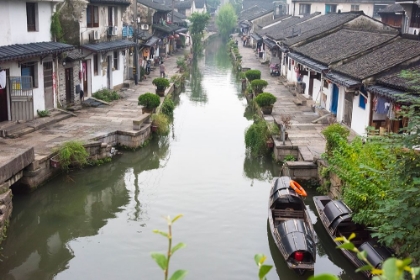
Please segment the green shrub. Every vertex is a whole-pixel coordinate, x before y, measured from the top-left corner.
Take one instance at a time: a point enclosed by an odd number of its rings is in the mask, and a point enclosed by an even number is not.
[[[252,81],[256,79],[260,79],[261,77],[261,71],[258,70],[254,70],[250,69],[252,70],[248,70],[245,72],[246,78],[250,81]]]
[[[153,109],[157,108],[160,104],[160,97],[153,93],[148,92],[143,94],[138,97],[138,105],[141,105],[149,109]]]
[[[260,94],[254,99],[255,101],[260,107],[271,106],[275,103],[277,99],[273,94],[266,92]]]
[[[158,134],[163,135],[167,135],[169,132],[169,126],[170,122],[168,116],[162,113],[157,113],[159,114],[153,114],[152,117],[152,125],[154,125],[158,127],[157,132]]]
[[[59,146],[56,150],[58,159],[62,169],[68,170],[70,166],[78,167],[82,167],[88,163],[89,154],[84,147],[82,142],[76,141],[68,141]]]
[[[266,143],[267,139],[270,137],[270,133],[268,129],[267,125],[264,119],[260,118],[256,118],[251,126],[246,130],[245,135],[245,143],[246,147],[252,156],[255,157],[267,154],[268,150]]]
[[[47,110],[37,110],[37,113],[39,117],[46,117],[50,115],[50,112]]]
[[[163,102],[162,104],[161,111],[164,114],[168,116],[172,116],[173,114],[174,108],[175,110],[175,105],[171,98],[171,96],[167,96]]]
[[[267,87],[268,83],[267,81],[259,79],[256,79],[251,81],[251,86],[254,91],[254,92],[258,93],[262,93],[264,88]]]
[[[92,96],[97,99],[102,100],[106,102],[110,102],[114,100],[117,100],[121,98],[119,94],[115,91],[113,91],[104,88],[94,93]]]
[[[330,125],[322,131],[322,133],[325,137],[327,142],[326,145],[326,152],[331,155],[334,149],[339,146],[340,140],[342,139],[346,139],[346,141],[349,134],[349,130],[341,125],[337,123],[335,123]]]
[[[164,78],[155,78],[152,82],[152,84],[156,86],[159,89],[165,89],[169,87],[170,85],[170,83],[168,79]]]

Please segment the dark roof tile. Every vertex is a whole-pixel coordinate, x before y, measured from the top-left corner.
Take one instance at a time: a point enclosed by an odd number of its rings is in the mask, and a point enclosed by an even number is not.
[[[4,46],[0,46],[0,62],[7,61],[19,60],[39,56],[43,56],[51,54],[58,54],[64,52],[73,50],[74,46],[62,43],[56,42],[36,42],[38,43],[21,44],[17,44]]]
[[[331,13],[312,18],[308,20],[295,25],[290,27],[283,32],[283,39],[285,44],[289,46],[308,39],[315,36],[323,33],[338,27],[364,14],[361,12],[350,12],[348,13]]]
[[[366,51],[384,43],[396,37],[397,34],[378,33],[361,31],[360,30],[342,29],[315,41],[309,43],[297,48],[293,48],[293,52],[296,52],[324,64],[328,64],[342,60],[356,54]]]
[[[205,0],[194,0],[195,4],[195,7],[199,9],[203,9],[205,4]]]
[[[411,72],[415,72],[420,73],[420,64],[416,65],[406,69],[398,69],[377,79],[377,83],[383,85],[403,90],[404,91],[413,91],[418,92],[418,89],[412,87],[414,86],[418,86],[418,82],[417,84],[411,80],[407,78],[402,77],[401,75],[401,71],[404,70]]]
[[[117,41],[112,41],[102,42],[94,44],[86,44],[81,46],[81,48],[87,49],[94,52],[107,52],[109,51],[123,49],[128,48],[135,45],[136,43],[131,41],[125,40],[115,40]]]
[[[138,3],[150,8],[151,8],[158,11],[168,12],[172,11],[172,8],[160,3],[150,0],[137,0]]]
[[[373,76],[397,66],[412,59],[420,56],[420,41],[400,38],[399,39],[389,43],[380,48],[377,49],[350,62],[333,68],[336,71],[360,79],[364,79]]]
[[[95,4],[113,5],[123,5],[128,6],[132,3],[131,2],[130,0],[89,0],[90,3]]]
[[[266,14],[270,12],[270,11],[267,10],[258,6],[254,6],[247,9],[242,10],[238,18],[239,21],[248,20],[252,20]]]
[[[280,40],[284,38],[285,38],[285,36],[284,31],[291,27],[296,25],[299,23],[306,21],[311,18],[320,15],[320,13],[313,13],[313,14],[303,17],[304,18],[298,17],[290,17],[286,18],[279,23],[262,30],[258,31],[257,33],[262,36],[265,35],[273,39],[274,40]]]
[[[244,0],[242,1],[243,9],[245,10],[250,8],[256,6],[260,7],[266,10],[272,10],[274,9],[274,5],[273,0]]]
[[[403,7],[399,4],[392,4],[378,11],[380,12],[377,13],[381,14],[385,14],[389,13],[393,14],[399,12],[404,12],[404,11]]]

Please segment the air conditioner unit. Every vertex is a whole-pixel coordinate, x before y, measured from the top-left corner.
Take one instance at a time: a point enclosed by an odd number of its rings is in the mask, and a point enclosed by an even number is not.
[[[113,36],[117,35],[118,29],[118,27],[116,26],[109,26],[108,29],[108,36]]]
[[[140,28],[143,30],[148,30],[149,29],[149,25],[147,24],[141,24]]]
[[[100,39],[100,35],[98,30],[95,30],[91,33],[93,33],[93,36],[92,36],[94,40],[99,40]]]

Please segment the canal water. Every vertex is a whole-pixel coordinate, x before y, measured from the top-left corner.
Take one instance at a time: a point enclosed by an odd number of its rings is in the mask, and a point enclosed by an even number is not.
[[[176,104],[172,129],[168,136],[152,140],[148,146],[136,151],[124,151],[123,155],[104,165],[73,172],[56,177],[30,195],[13,197],[14,210],[7,236],[0,255],[0,279],[6,280],[41,279],[143,279],[147,280],[163,279],[163,273],[150,256],[150,252],[166,252],[167,240],[160,235],[152,233],[153,229],[167,230],[164,216],[185,215],[173,225],[174,243],[185,242],[187,247],[176,252],[171,261],[170,272],[180,269],[188,270],[187,279],[202,280],[226,279],[233,280],[258,279],[254,255],[261,252],[267,256],[266,264],[275,265],[267,279],[307,279],[311,274],[300,276],[289,270],[268,232],[267,217],[268,195],[272,178],[279,175],[280,166],[272,162],[271,158],[254,160],[246,156],[244,142],[244,131],[252,123],[246,101],[241,93],[239,84],[235,79],[224,45],[217,41],[211,41],[207,49],[205,58],[199,64],[184,92],[175,98]],[[313,191],[309,190],[310,197],[306,200],[318,237],[315,273],[331,272],[345,279],[359,279],[351,265],[334,246],[315,214],[312,199]]]

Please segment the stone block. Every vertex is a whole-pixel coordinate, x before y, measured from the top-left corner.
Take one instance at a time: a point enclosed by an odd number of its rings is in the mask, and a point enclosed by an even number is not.
[[[12,200],[12,192],[13,191],[9,190],[8,191],[2,194],[0,194],[0,205],[2,204],[6,205],[10,204],[10,203]]]

